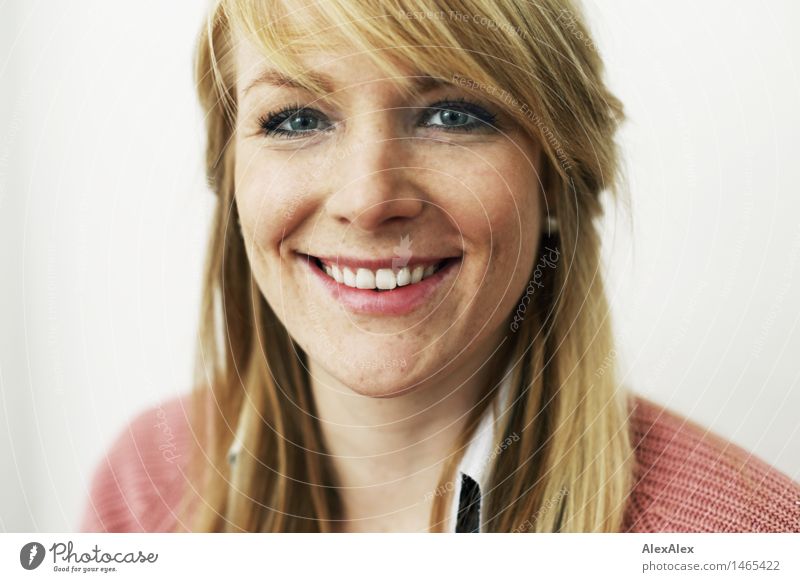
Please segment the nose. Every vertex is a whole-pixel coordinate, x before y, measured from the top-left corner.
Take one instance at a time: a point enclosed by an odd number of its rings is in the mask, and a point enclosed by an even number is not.
[[[412,179],[414,168],[409,167],[410,150],[413,146],[413,138],[406,138],[393,131],[390,121],[377,119],[381,114],[366,115],[354,120],[354,125],[360,126],[352,129],[338,157],[341,161],[335,168],[337,188],[332,191],[326,205],[328,214],[341,222],[363,231],[374,231],[392,222],[411,219],[422,212],[424,203],[421,191]]]

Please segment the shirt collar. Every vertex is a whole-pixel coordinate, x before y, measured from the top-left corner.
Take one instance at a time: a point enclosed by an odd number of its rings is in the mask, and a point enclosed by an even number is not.
[[[453,479],[453,496],[451,500],[450,512],[447,531],[456,532],[456,519],[460,506],[463,474],[477,483],[481,498],[488,489],[491,465],[496,456],[503,450],[500,441],[500,427],[497,421],[502,411],[507,409],[511,395],[512,373],[513,366],[509,364],[506,368],[498,394],[487,408],[460,462]],[[480,527],[479,532],[484,532],[483,513],[483,503],[479,503],[478,520]]]
[[[491,465],[499,451],[499,427],[497,421],[501,410],[507,410],[510,396],[513,365],[509,364],[506,368],[498,396],[488,406],[460,462],[452,481],[454,494],[451,500],[447,531],[455,532],[463,479],[462,475],[466,475],[477,483],[481,498],[488,489]],[[234,441],[228,452],[228,463],[234,464],[242,447],[242,430],[245,423],[240,421]],[[480,532],[484,532],[483,513],[483,503],[479,503],[478,520],[480,527]]]

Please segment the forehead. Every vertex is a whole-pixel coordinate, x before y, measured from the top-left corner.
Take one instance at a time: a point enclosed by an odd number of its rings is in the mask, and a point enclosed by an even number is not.
[[[234,52],[236,65],[237,89],[240,99],[264,89],[275,90],[305,89],[311,93],[335,100],[338,93],[350,90],[365,91],[375,84],[389,85],[409,95],[420,94],[451,83],[447,80],[391,61],[384,67],[379,66],[370,55],[351,46],[343,45],[301,54],[291,59],[293,68],[286,67],[286,58],[279,61],[271,58],[251,39],[239,37],[236,41]]]
[[[237,80],[241,80],[253,77],[266,70],[280,71],[286,77],[302,77],[301,73],[305,73],[315,71],[329,77],[345,79],[354,82],[373,79],[379,76],[403,77],[415,75],[413,68],[402,64],[397,60],[393,60],[387,52],[382,51],[381,59],[386,62],[387,67],[382,70],[368,53],[351,45],[341,44],[315,50],[309,50],[290,55],[285,52],[271,55],[251,38],[239,35],[234,37],[235,46],[234,50]],[[294,72],[287,62],[296,68]]]
[[[364,54],[358,54],[353,47],[341,46],[324,50],[310,51],[292,56],[291,60],[303,72],[317,71],[331,77],[345,77],[353,79],[372,77],[377,71],[377,66]],[[272,58],[250,38],[240,36],[235,38],[235,51],[236,75],[238,80],[252,79],[265,71],[276,71],[288,78],[293,78],[292,72],[285,65],[287,55],[279,55],[283,58]]]

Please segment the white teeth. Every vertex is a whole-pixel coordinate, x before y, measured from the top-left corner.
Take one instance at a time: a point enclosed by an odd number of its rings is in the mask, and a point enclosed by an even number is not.
[[[331,269],[333,278],[339,283],[343,283],[343,276],[338,266],[339,265],[333,265]]]
[[[389,290],[400,287],[418,283],[434,274],[437,270],[436,264],[425,267],[418,265],[413,268],[403,267],[396,272],[388,268],[384,268],[374,271],[364,268],[357,268],[354,272],[351,268],[334,265],[323,264],[323,269],[325,273],[337,282],[353,288]]]
[[[371,270],[363,268],[358,268],[356,275],[356,287],[362,289],[375,289],[375,274]]]
[[[410,271],[408,267],[403,267],[398,273],[396,279],[398,286],[403,286],[407,285],[411,283],[411,275]]]
[[[356,275],[347,267],[343,267],[343,280],[344,284],[350,287],[356,287]]]
[[[375,277],[375,284],[378,289],[387,290],[394,289],[397,285],[395,274],[391,269],[384,269],[386,268],[377,270]]]

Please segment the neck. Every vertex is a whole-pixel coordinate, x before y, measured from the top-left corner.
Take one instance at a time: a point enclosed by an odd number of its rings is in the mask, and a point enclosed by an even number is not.
[[[393,398],[375,398],[354,393],[312,360],[309,364],[313,395],[324,441],[336,476],[344,513],[341,531],[427,531],[431,512],[441,476],[475,405],[491,385],[496,366],[488,364],[477,370],[473,367],[456,370],[418,387],[412,391]]]

